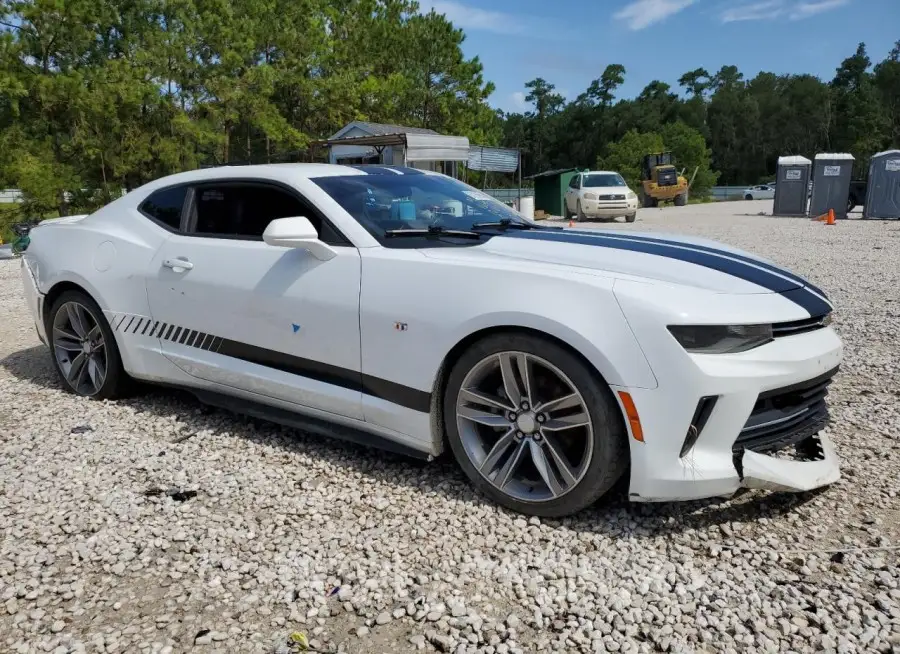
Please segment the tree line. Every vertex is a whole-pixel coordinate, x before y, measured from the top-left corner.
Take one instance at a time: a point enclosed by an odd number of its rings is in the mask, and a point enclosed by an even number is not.
[[[880,150],[900,146],[900,40],[886,57],[874,65],[862,43],[854,54],[841,62],[830,82],[807,74],[779,75],[763,71],[748,81],[736,66],[723,66],[713,74],[702,68],[687,72],[678,80],[684,94],[678,95],[668,84],[654,79],[635,98],[616,100],[616,91],[625,81],[626,69],[613,63],[576,98],[568,103],[549,82],[539,77],[525,84],[531,111],[505,115],[503,142],[526,151],[525,174],[572,166],[613,168],[635,183],[642,153],[671,148],[688,176],[697,170],[694,190],[702,192],[714,184],[756,184],[773,178],[778,156],[796,154],[811,157],[819,152],[849,152],[855,156],[857,176],[866,175],[869,157]]]
[[[462,134],[479,143],[496,143],[501,134],[499,117],[486,101],[495,87],[484,79],[481,61],[462,55],[463,32],[437,13],[421,14],[412,0],[39,0],[0,0],[0,188],[19,188],[25,193],[29,212],[87,209],[152,179],[181,170],[236,161],[271,162],[309,158],[309,141],[329,136],[353,119],[432,128],[442,133]]]
[[[401,124],[467,136],[474,143],[522,148],[525,175],[558,167],[612,166],[633,180],[644,151],[671,147],[690,175],[696,168],[695,192],[717,183],[754,183],[772,175],[779,154],[850,151],[861,161],[877,150],[900,143],[900,41],[885,59],[873,65],[863,45],[839,66],[828,83],[811,76],[761,73],[749,81],[732,65],[712,74],[701,68],[681,76],[682,96],[661,81],[652,81],[634,99],[616,99],[627,70],[612,63],[575,99],[567,103],[547,81],[539,78],[526,83],[530,112],[506,114],[487,103],[494,89],[477,57],[467,58],[462,51],[464,33],[435,11],[422,15],[415,0],[0,0],[0,188],[20,188],[26,197],[19,213],[43,214],[90,210],[124,191],[172,172],[225,163],[312,160],[323,155],[308,147],[354,120]]]

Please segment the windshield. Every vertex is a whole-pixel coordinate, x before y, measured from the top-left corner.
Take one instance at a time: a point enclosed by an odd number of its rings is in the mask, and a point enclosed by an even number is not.
[[[449,177],[414,173],[400,174],[390,173],[323,177],[312,180],[367,229],[370,233],[381,241],[389,231],[413,229],[443,228],[447,230],[468,230],[479,223],[497,223],[501,221],[522,224],[530,224],[516,211],[481,191]]]
[[[584,176],[584,180],[583,187],[587,188],[598,187],[606,187],[627,186],[624,180],[620,175],[613,173],[608,174],[588,174]]]

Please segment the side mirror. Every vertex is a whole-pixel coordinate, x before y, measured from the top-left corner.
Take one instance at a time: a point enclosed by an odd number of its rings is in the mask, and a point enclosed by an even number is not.
[[[320,240],[314,227],[306,217],[298,216],[276,219],[270,222],[263,233],[263,240],[268,245],[308,250],[315,258],[324,261],[330,260],[338,254],[329,246]]]

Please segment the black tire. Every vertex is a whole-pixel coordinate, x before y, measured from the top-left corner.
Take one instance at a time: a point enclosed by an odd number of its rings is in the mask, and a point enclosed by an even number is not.
[[[687,202],[687,192],[679,195],[674,198],[674,206],[686,206]]]
[[[847,214],[849,214],[855,208],[857,203],[855,199],[852,195],[848,197]]]
[[[516,512],[543,517],[559,517],[576,513],[592,504],[611,489],[627,470],[629,458],[627,434],[619,407],[614,398],[611,390],[596,371],[571,352],[552,341],[532,335],[506,333],[491,335],[469,347],[452,368],[442,400],[445,427],[451,449],[461,468],[478,490],[495,502]],[[457,399],[466,375],[476,364],[493,354],[509,351],[522,352],[542,357],[565,373],[585,399],[593,426],[593,453],[584,476],[572,489],[558,498],[540,502],[524,502],[511,497],[499,490],[481,475],[470,460],[461,441],[456,418]]]
[[[125,394],[132,384],[122,365],[121,358],[114,336],[102,311],[95,301],[87,293],[71,290],[63,293],[55,300],[46,317],[46,326],[51,359],[64,388],[69,392],[99,400],[114,399]],[[78,303],[90,313],[91,317],[101,330],[106,350],[107,366],[105,378],[99,390],[95,394],[87,395],[78,392],[67,379],[56,357],[54,343],[56,339],[53,327],[55,317],[65,304],[73,301]]]
[[[641,203],[642,208],[652,208],[656,206],[653,198],[642,193],[640,197]]]
[[[753,200],[753,196],[749,193],[745,195],[744,199],[749,201]]]
[[[586,220],[586,217],[582,210],[580,200],[578,200],[576,204],[576,214],[575,221],[580,222]]]
[[[631,223],[635,222],[636,218],[636,212],[635,214],[631,214],[626,216],[625,219],[627,223]]]
[[[568,208],[567,200],[566,202],[564,199],[564,216],[566,220],[570,220],[571,219],[573,214],[572,213]]]

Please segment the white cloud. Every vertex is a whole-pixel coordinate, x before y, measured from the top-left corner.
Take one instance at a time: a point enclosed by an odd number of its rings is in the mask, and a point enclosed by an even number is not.
[[[524,110],[529,105],[526,101],[526,93],[519,91],[515,91],[510,96],[510,100],[512,107],[518,110]]]
[[[630,30],[640,30],[661,21],[693,4],[696,0],[635,0],[613,15],[615,19],[625,21]]]
[[[801,1],[781,0],[758,0],[758,1],[727,8],[719,15],[722,23],[771,19],[785,15],[791,20],[802,20],[839,7],[848,4],[851,0],[807,0]]]
[[[783,0],[765,0],[765,1],[728,8],[721,15],[721,21],[725,23],[743,21],[771,19],[776,17],[784,13],[785,9]]]
[[[512,14],[473,7],[450,0],[419,0],[421,13],[426,13],[432,9],[439,14],[443,14],[457,28],[461,28],[465,30],[475,30],[486,31],[503,34],[522,34],[527,31],[525,25],[518,16]]]
[[[790,15],[791,20],[801,20],[839,7],[847,4],[850,0],[822,0],[817,2],[802,2],[796,6]]]

